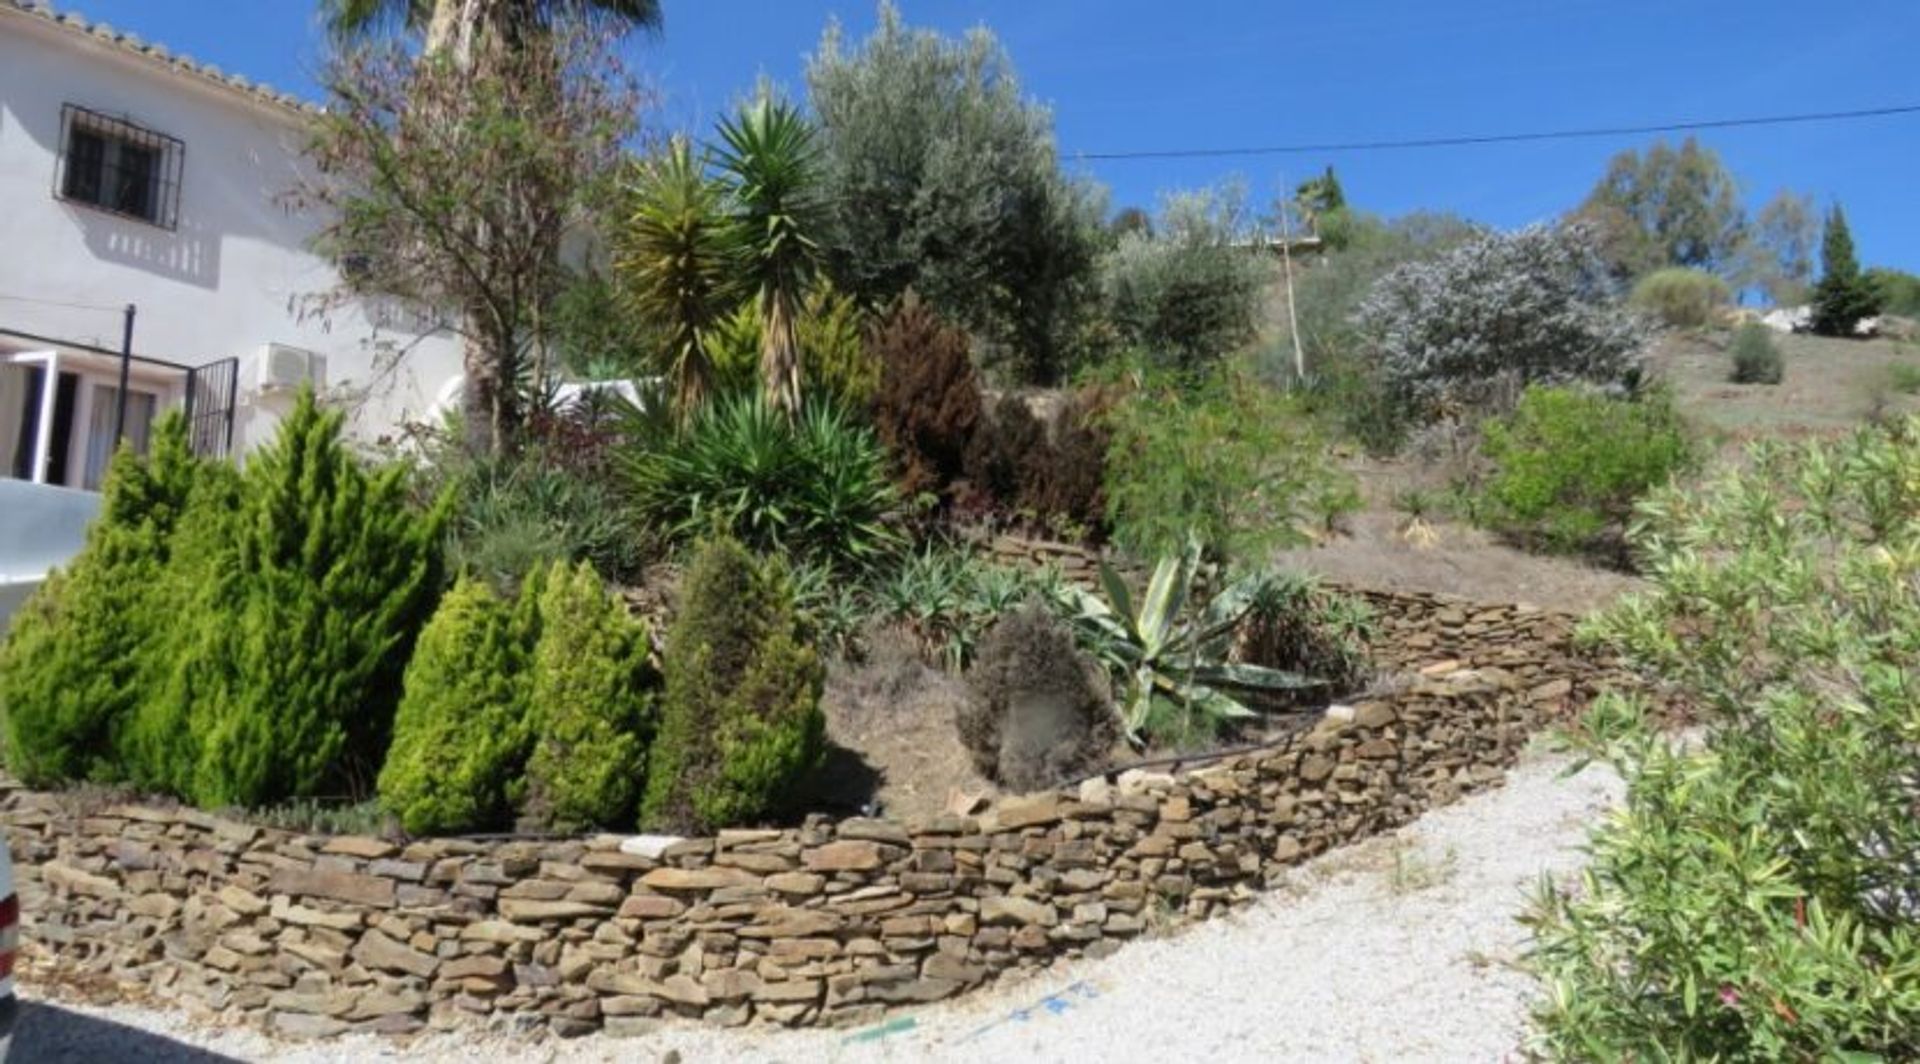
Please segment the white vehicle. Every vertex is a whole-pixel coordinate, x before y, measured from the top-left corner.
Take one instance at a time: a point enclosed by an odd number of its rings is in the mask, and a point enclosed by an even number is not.
[[[13,971],[18,949],[19,919],[19,900],[15,890],[12,864],[8,848],[0,838],[0,1064],[7,1059],[18,1012]]]

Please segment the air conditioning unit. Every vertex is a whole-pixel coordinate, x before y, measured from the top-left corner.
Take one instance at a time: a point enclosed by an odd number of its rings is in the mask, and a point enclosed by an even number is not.
[[[317,393],[326,387],[326,359],[324,355],[283,344],[268,343],[261,347],[256,363],[256,390],[264,394],[294,391],[304,384],[311,384]]]

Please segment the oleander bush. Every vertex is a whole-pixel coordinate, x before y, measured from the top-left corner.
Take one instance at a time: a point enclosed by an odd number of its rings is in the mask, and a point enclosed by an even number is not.
[[[825,752],[825,721],[818,704],[825,676],[815,652],[805,641],[783,566],[776,560],[757,560],[738,542],[722,537],[701,544],[687,573],[680,609],[668,633],[659,733],[650,753],[641,820],[650,827],[696,833],[761,819],[787,811]]]
[[[1481,452],[1490,470],[1483,481],[1469,489],[1471,517],[1481,524],[1522,542],[1554,551],[1588,551],[1619,556],[1620,537],[1638,499],[1694,464],[1697,451],[1676,409],[1665,393],[1650,393],[1637,400],[1618,398],[1584,388],[1529,388],[1511,413],[1482,423]]]
[[[1535,937],[1529,963],[1547,987],[1535,1011],[1535,1050],[1565,1060],[1905,1060],[1920,1046],[1920,734],[1915,678],[1920,676],[1920,421],[1910,420],[1837,441],[1762,445],[1703,485],[1658,490],[1641,509],[1635,539],[1652,586],[1600,615],[1584,633],[1673,684],[1702,724],[1696,740],[1666,732],[1637,696],[1606,694],[1568,740],[1581,755],[1611,764],[1628,782],[1624,807],[1593,830],[1588,868],[1568,883],[1543,882],[1528,916]]]

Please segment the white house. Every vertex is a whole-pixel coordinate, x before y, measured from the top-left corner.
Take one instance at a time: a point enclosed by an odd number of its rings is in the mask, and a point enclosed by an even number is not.
[[[314,113],[307,104],[34,0],[0,0],[0,384],[0,476],[83,489],[97,489],[123,415],[125,435],[140,447],[157,412],[179,406],[189,411],[196,448],[210,454],[239,454],[263,441],[303,380],[351,409],[353,432],[369,442],[444,403],[459,386],[459,343],[425,323],[368,304],[314,316],[308,297],[335,287],[336,272],[308,248],[321,220],[295,212],[286,201],[307,166],[301,152]],[[129,305],[133,308],[125,415],[118,397]]]

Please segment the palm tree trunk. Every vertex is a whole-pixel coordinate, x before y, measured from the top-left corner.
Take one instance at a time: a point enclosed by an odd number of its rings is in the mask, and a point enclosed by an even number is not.
[[[775,289],[766,293],[763,299],[762,371],[767,402],[771,408],[784,413],[790,418],[796,416],[801,406],[801,388],[796,311],[791,294]]]

